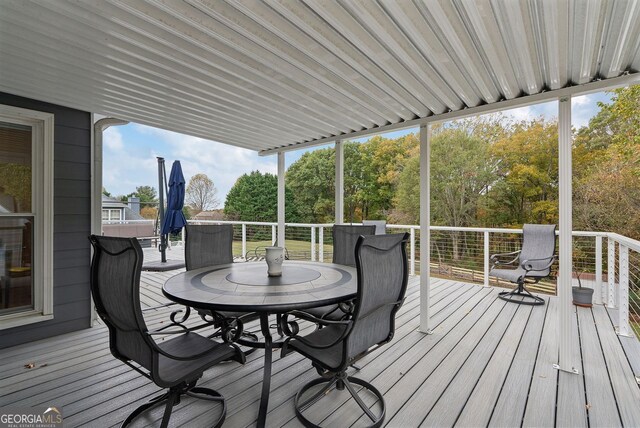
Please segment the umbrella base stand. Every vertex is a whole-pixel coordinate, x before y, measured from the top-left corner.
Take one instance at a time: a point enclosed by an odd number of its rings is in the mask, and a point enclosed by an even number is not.
[[[181,260],[167,260],[166,262],[158,261],[148,262],[143,264],[142,269],[143,271],[160,272],[168,271],[178,269],[185,268],[185,262]]]

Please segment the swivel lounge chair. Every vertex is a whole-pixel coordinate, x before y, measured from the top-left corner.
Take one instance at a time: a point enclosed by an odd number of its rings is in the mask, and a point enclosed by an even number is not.
[[[193,225],[187,224],[185,228],[185,262],[187,271],[206,267],[233,263],[233,226],[229,224],[217,225]],[[260,318],[258,314],[241,312],[219,311],[205,314],[199,311],[201,316],[205,317],[208,315],[212,317],[210,321],[216,326],[221,327],[225,340],[234,341],[243,336],[248,336],[253,340],[258,340],[256,335],[249,333],[243,333],[244,323]]]
[[[533,295],[525,286],[525,284],[534,284],[551,274],[551,267],[557,258],[555,253],[556,241],[556,225],[524,224],[523,229],[523,237],[521,250],[509,253],[493,254],[490,259],[492,266],[489,275],[497,278],[506,280],[516,284],[516,288],[511,291],[498,293],[500,298],[507,301],[521,304],[536,305],[544,305],[545,301],[541,297]],[[511,266],[512,268],[504,270],[503,266]]]
[[[357,240],[361,236],[376,235],[376,225],[334,225],[332,230],[333,244],[333,254],[332,263],[354,267],[356,265],[355,256],[355,249]],[[331,305],[308,309],[306,312],[315,317],[323,319],[336,320],[344,318],[346,313],[352,310],[351,306],[347,304],[342,304],[338,305]]]
[[[318,426],[304,416],[305,410],[331,392],[333,387],[339,390],[346,388],[366,415],[370,418],[373,427],[381,427],[385,416],[385,408],[384,397],[374,386],[360,379],[346,375],[347,368],[361,358],[392,339],[395,331],[395,314],[403,303],[408,279],[406,247],[408,233],[360,237],[357,242],[355,251],[358,279],[357,297],[354,302],[354,309],[347,319],[336,321],[321,319],[309,319],[307,314],[296,311],[285,315],[283,326],[289,328],[288,333],[297,332],[298,328],[289,329],[293,325],[288,322],[289,315],[322,324],[325,327],[305,336],[292,335],[283,345],[282,352],[283,356],[292,351],[296,351],[309,358],[321,377],[306,384],[296,395],[294,401],[296,415],[302,424],[307,427]],[[376,414],[365,404],[353,384],[361,386],[360,392],[368,391],[377,397],[380,409]],[[326,384],[315,393],[304,394],[311,389],[321,384]]]
[[[180,396],[187,395],[216,402],[221,405],[221,414],[214,425],[218,427],[222,425],[226,414],[226,404],[223,396],[215,390],[196,386],[204,371],[221,362],[231,360],[244,363],[244,354],[234,345],[217,342],[202,336],[180,323],[174,321],[157,330],[149,331],[145,323],[140,306],[139,284],[143,258],[141,247],[135,238],[120,238],[91,235],[89,239],[94,249],[91,267],[91,291],[98,314],[108,328],[111,354],[162,388],[168,388],[168,392],[152,399],[138,408],[125,419],[122,426],[126,426],[144,412],[165,403],[161,427],[167,427],[173,407],[180,403]],[[152,337],[156,335],[176,337],[157,343]]]

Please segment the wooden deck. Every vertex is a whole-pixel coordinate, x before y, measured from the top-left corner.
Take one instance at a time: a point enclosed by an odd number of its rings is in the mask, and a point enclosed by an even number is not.
[[[433,336],[417,332],[419,313],[418,277],[411,277],[406,302],[398,314],[396,335],[390,344],[361,360],[358,376],[373,383],[385,396],[387,407],[386,425],[392,427],[437,426],[581,426],[588,427],[640,426],[640,391],[632,368],[640,365],[639,347],[636,339],[618,338],[611,320],[616,318],[600,305],[590,309],[578,308],[573,320],[579,335],[572,345],[581,374],[575,375],[557,371],[552,368],[557,359],[557,299],[548,297],[546,306],[534,307],[509,304],[497,299],[497,289],[443,280],[434,280],[432,292]],[[53,405],[64,408],[65,426],[90,426],[101,427],[118,425],[135,407],[160,391],[153,384],[110,355],[105,326],[98,325],[90,329],[16,347],[0,350],[0,406],[20,406]],[[218,366],[206,372],[200,384],[217,389],[227,398],[228,412],[225,427],[252,427],[257,417],[264,351],[258,350],[249,356],[246,364],[229,363]],[[274,358],[268,427],[300,427],[293,410],[292,397],[303,384],[317,376],[309,362],[295,353],[281,359],[277,351]],[[348,393],[335,391],[309,411],[326,427],[364,426],[366,422],[353,402],[345,399]],[[173,411],[172,426],[207,427],[217,412],[208,402],[186,399]],[[165,279],[176,272],[145,273],[142,278],[142,303],[150,307],[164,302],[160,288]],[[156,325],[167,319],[168,310],[164,309],[146,314],[149,325]],[[162,416],[157,410],[147,419],[139,421],[139,426],[157,421]],[[24,368],[32,362],[35,368]]]

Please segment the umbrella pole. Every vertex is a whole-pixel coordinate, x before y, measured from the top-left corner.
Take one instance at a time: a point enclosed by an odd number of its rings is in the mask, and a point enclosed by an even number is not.
[[[162,226],[164,223],[165,216],[164,197],[164,185],[165,163],[164,158],[160,157],[157,157],[158,164],[159,202],[159,213],[160,237],[160,241],[159,250],[161,254],[161,263],[167,263],[166,255],[167,239],[167,235],[162,234]]]

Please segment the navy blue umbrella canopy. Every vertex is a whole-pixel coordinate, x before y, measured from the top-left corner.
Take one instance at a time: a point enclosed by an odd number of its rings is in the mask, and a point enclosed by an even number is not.
[[[182,211],[184,205],[185,191],[185,181],[182,170],[181,165],[179,161],[175,161],[172,166],[168,185],[169,187],[167,199],[167,208],[161,232],[164,235],[171,233],[175,234],[179,233],[186,224],[186,220]]]

